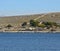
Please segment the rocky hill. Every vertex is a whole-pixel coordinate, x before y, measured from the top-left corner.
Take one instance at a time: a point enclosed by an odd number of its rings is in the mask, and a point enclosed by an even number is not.
[[[42,14],[28,15],[23,16],[25,15],[21,16],[9,16],[5,17],[7,16],[3,17],[0,17],[0,26],[7,26],[5,25],[10,24],[14,26],[15,25],[19,25],[24,22],[28,22],[32,19],[40,21],[46,21],[55,22],[60,24],[60,13],[58,12],[54,13],[50,13]]]

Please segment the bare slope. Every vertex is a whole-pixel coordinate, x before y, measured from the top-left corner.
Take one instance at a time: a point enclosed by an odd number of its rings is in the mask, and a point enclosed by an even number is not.
[[[3,26],[1,25],[6,26],[8,24],[12,24],[14,26],[15,25],[19,25],[24,22],[28,22],[29,20],[37,18],[37,17],[41,15],[39,14],[37,15],[29,15],[25,16],[27,15],[23,16],[16,16],[4,17],[0,17],[0,26]]]
[[[14,26],[15,25],[19,25],[24,22],[27,22],[32,19],[42,21],[48,21],[60,23],[60,13],[56,12],[58,13],[54,13],[42,14],[30,15],[20,16],[16,16],[4,17],[0,17],[0,26],[3,26],[1,25],[6,26],[8,24],[12,24]]]
[[[60,13],[49,13],[47,14],[46,14],[42,17],[37,20],[41,21],[46,21],[53,22],[60,23]]]

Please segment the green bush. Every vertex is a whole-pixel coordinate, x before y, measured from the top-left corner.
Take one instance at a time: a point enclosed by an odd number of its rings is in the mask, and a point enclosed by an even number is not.
[[[45,24],[38,24],[38,27],[44,28],[45,26]]]
[[[34,20],[30,20],[30,26],[36,27],[36,25],[37,27],[39,22]]]
[[[45,24],[47,26],[54,26],[52,25],[57,26],[57,23],[53,22],[45,22],[42,24]]]

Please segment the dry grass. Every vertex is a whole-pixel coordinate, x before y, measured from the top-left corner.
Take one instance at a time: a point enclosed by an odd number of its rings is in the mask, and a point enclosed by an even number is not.
[[[38,18],[40,16],[41,18],[37,20],[40,21],[48,21],[60,23],[60,13],[49,13],[47,14],[43,17],[41,17],[41,15],[44,15],[42,14],[30,15],[20,16],[16,16],[4,17],[0,17],[0,26],[7,26],[5,25],[10,24],[14,26],[17,25],[19,25],[24,22],[28,22],[32,19]]]
[[[42,21],[46,21],[55,22],[60,24],[60,13],[51,13],[47,14],[43,17],[37,20]]]
[[[24,22],[28,22],[32,19],[34,19],[38,17],[39,16],[41,15],[30,15],[28,16],[17,16],[5,17],[1,17],[0,20],[0,26],[7,26],[5,25],[10,24],[14,26],[15,25],[19,25]]]

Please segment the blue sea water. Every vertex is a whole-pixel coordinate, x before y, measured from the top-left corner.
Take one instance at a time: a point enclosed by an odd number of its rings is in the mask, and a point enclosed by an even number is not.
[[[4,32],[6,33],[0,33],[0,51],[60,51],[60,33],[35,33],[37,32],[33,33],[31,32],[29,33],[27,32],[23,33],[19,32],[21,33],[17,32],[19,33],[10,33]]]

